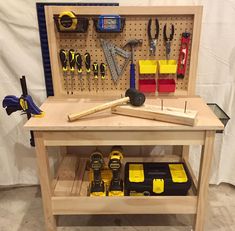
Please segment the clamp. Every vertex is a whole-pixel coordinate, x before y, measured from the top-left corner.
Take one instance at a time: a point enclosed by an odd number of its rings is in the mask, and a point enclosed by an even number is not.
[[[155,22],[156,32],[154,36],[152,36],[151,28],[152,24],[152,19],[149,19],[148,24],[148,34],[150,45],[150,49],[149,47],[150,53],[150,55],[155,55],[156,51],[157,42],[159,35],[159,23],[157,18],[156,17]]]
[[[168,60],[170,59],[171,45],[171,41],[173,40],[174,34],[174,26],[175,25],[171,24],[171,31],[169,37],[167,35],[167,31],[166,33],[167,27],[166,23],[164,26],[163,33],[164,38],[166,46],[166,59]]]

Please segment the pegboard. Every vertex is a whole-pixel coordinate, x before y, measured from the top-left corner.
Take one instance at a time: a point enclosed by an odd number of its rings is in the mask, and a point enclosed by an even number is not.
[[[194,49],[199,45],[201,17],[201,7],[147,7],[144,12],[140,7],[115,7],[114,14],[118,14],[126,18],[123,33],[97,33],[93,24],[93,18],[101,14],[110,14],[111,7],[75,7],[71,9],[74,13],[78,12],[89,19],[89,25],[87,33],[62,33],[58,32],[53,20],[53,15],[69,9],[65,7],[48,7],[46,13],[50,52],[52,63],[52,73],[55,95],[66,96],[67,94],[65,76],[64,78],[59,58],[59,50],[62,49],[68,50],[73,49],[83,55],[88,51],[91,56],[91,63],[96,62],[99,64],[103,62],[107,64],[101,44],[99,39],[103,39],[111,42],[119,47],[123,47],[130,39],[143,39],[142,45],[134,48],[134,58],[136,66],[136,88],[138,88],[138,78],[175,78],[176,82],[176,88],[175,95],[191,95],[194,93],[198,50]],[[157,60],[165,59],[166,55],[165,49],[165,45],[163,37],[163,28],[166,23],[168,30],[172,23],[175,28],[174,37],[171,43],[171,54],[170,59],[178,60],[182,33],[186,31],[191,34],[186,74],[184,79],[177,79],[175,75],[163,75],[157,74],[154,76],[147,76],[139,75],[139,71],[138,60],[144,60],[148,59]],[[116,85],[112,80],[109,68],[107,65],[106,78],[102,81],[100,75],[97,81],[93,77],[93,71],[90,75],[90,85],[91,91],[88,90],[88,81],[85,70],[85,65],[83,65],[83,92],[81,89],[81,83],[77,71],[75,71],[73,86],[73,96],[86,96],[111,95],[115,94],[119,95],[129,88],[130,81],[129,78],[130,65],[129,64],[120,78]],[[156,53],[156,56],[150,56],[149,47],[149,41],[147,32],[148,20],[152,17],[152,25],[156,17],[159,21],[160,29]],[[67,75],[69,89],[71,90],[70,72],[68,70]],[[123,62],[123,58],[118,58],[119,65]],[[130,47],[125,47],[125,50],[130,51]]]

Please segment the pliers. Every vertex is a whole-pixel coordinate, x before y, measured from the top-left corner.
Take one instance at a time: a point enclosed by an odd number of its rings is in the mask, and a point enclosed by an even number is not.
[[[175,25],[171,24],[171,31],[169,37],[167,35],[167,31],[166,33],[167,27],[166,23],[164,26],[163,33],[164,38],[166,46],[166,59],[168,60],[170,59],[171,45],[171,41],[173,40],[174,34],[174,26]]]
[[[150,55],[155,55],[156,51],[157,42],[159,35],[159,23],[157,17],[155,20],[155,26],[156,32],[154,36],[152,36],[151,25],[152,27],[152,19],[149,19],[148,24],[148,34],[150,45]]]

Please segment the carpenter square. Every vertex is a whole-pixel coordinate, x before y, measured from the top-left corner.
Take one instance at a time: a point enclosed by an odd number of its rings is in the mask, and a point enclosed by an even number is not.
[[[103,39],[100,39],[101,43],[105,56],[106,60],[110,70],[113,82],[116,84],[119,79],[122,75],[126,67],[130,61],[131,57],[131,52],[126,51],[121,48],[116,46],[112,43]],[[118,55],[124,58],[124,63],[120,66],[118,65],[117,56]]]

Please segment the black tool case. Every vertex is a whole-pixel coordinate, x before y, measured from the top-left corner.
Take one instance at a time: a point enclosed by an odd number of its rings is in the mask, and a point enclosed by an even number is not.
[[[164,162],[159,163],[137,162],[128,162],[125,166],[125,196],[143,196],[172,195],[186,195],[188,191],[191,186],[191,178],[188,170],[185,164],[181,162],[174,163]]]

